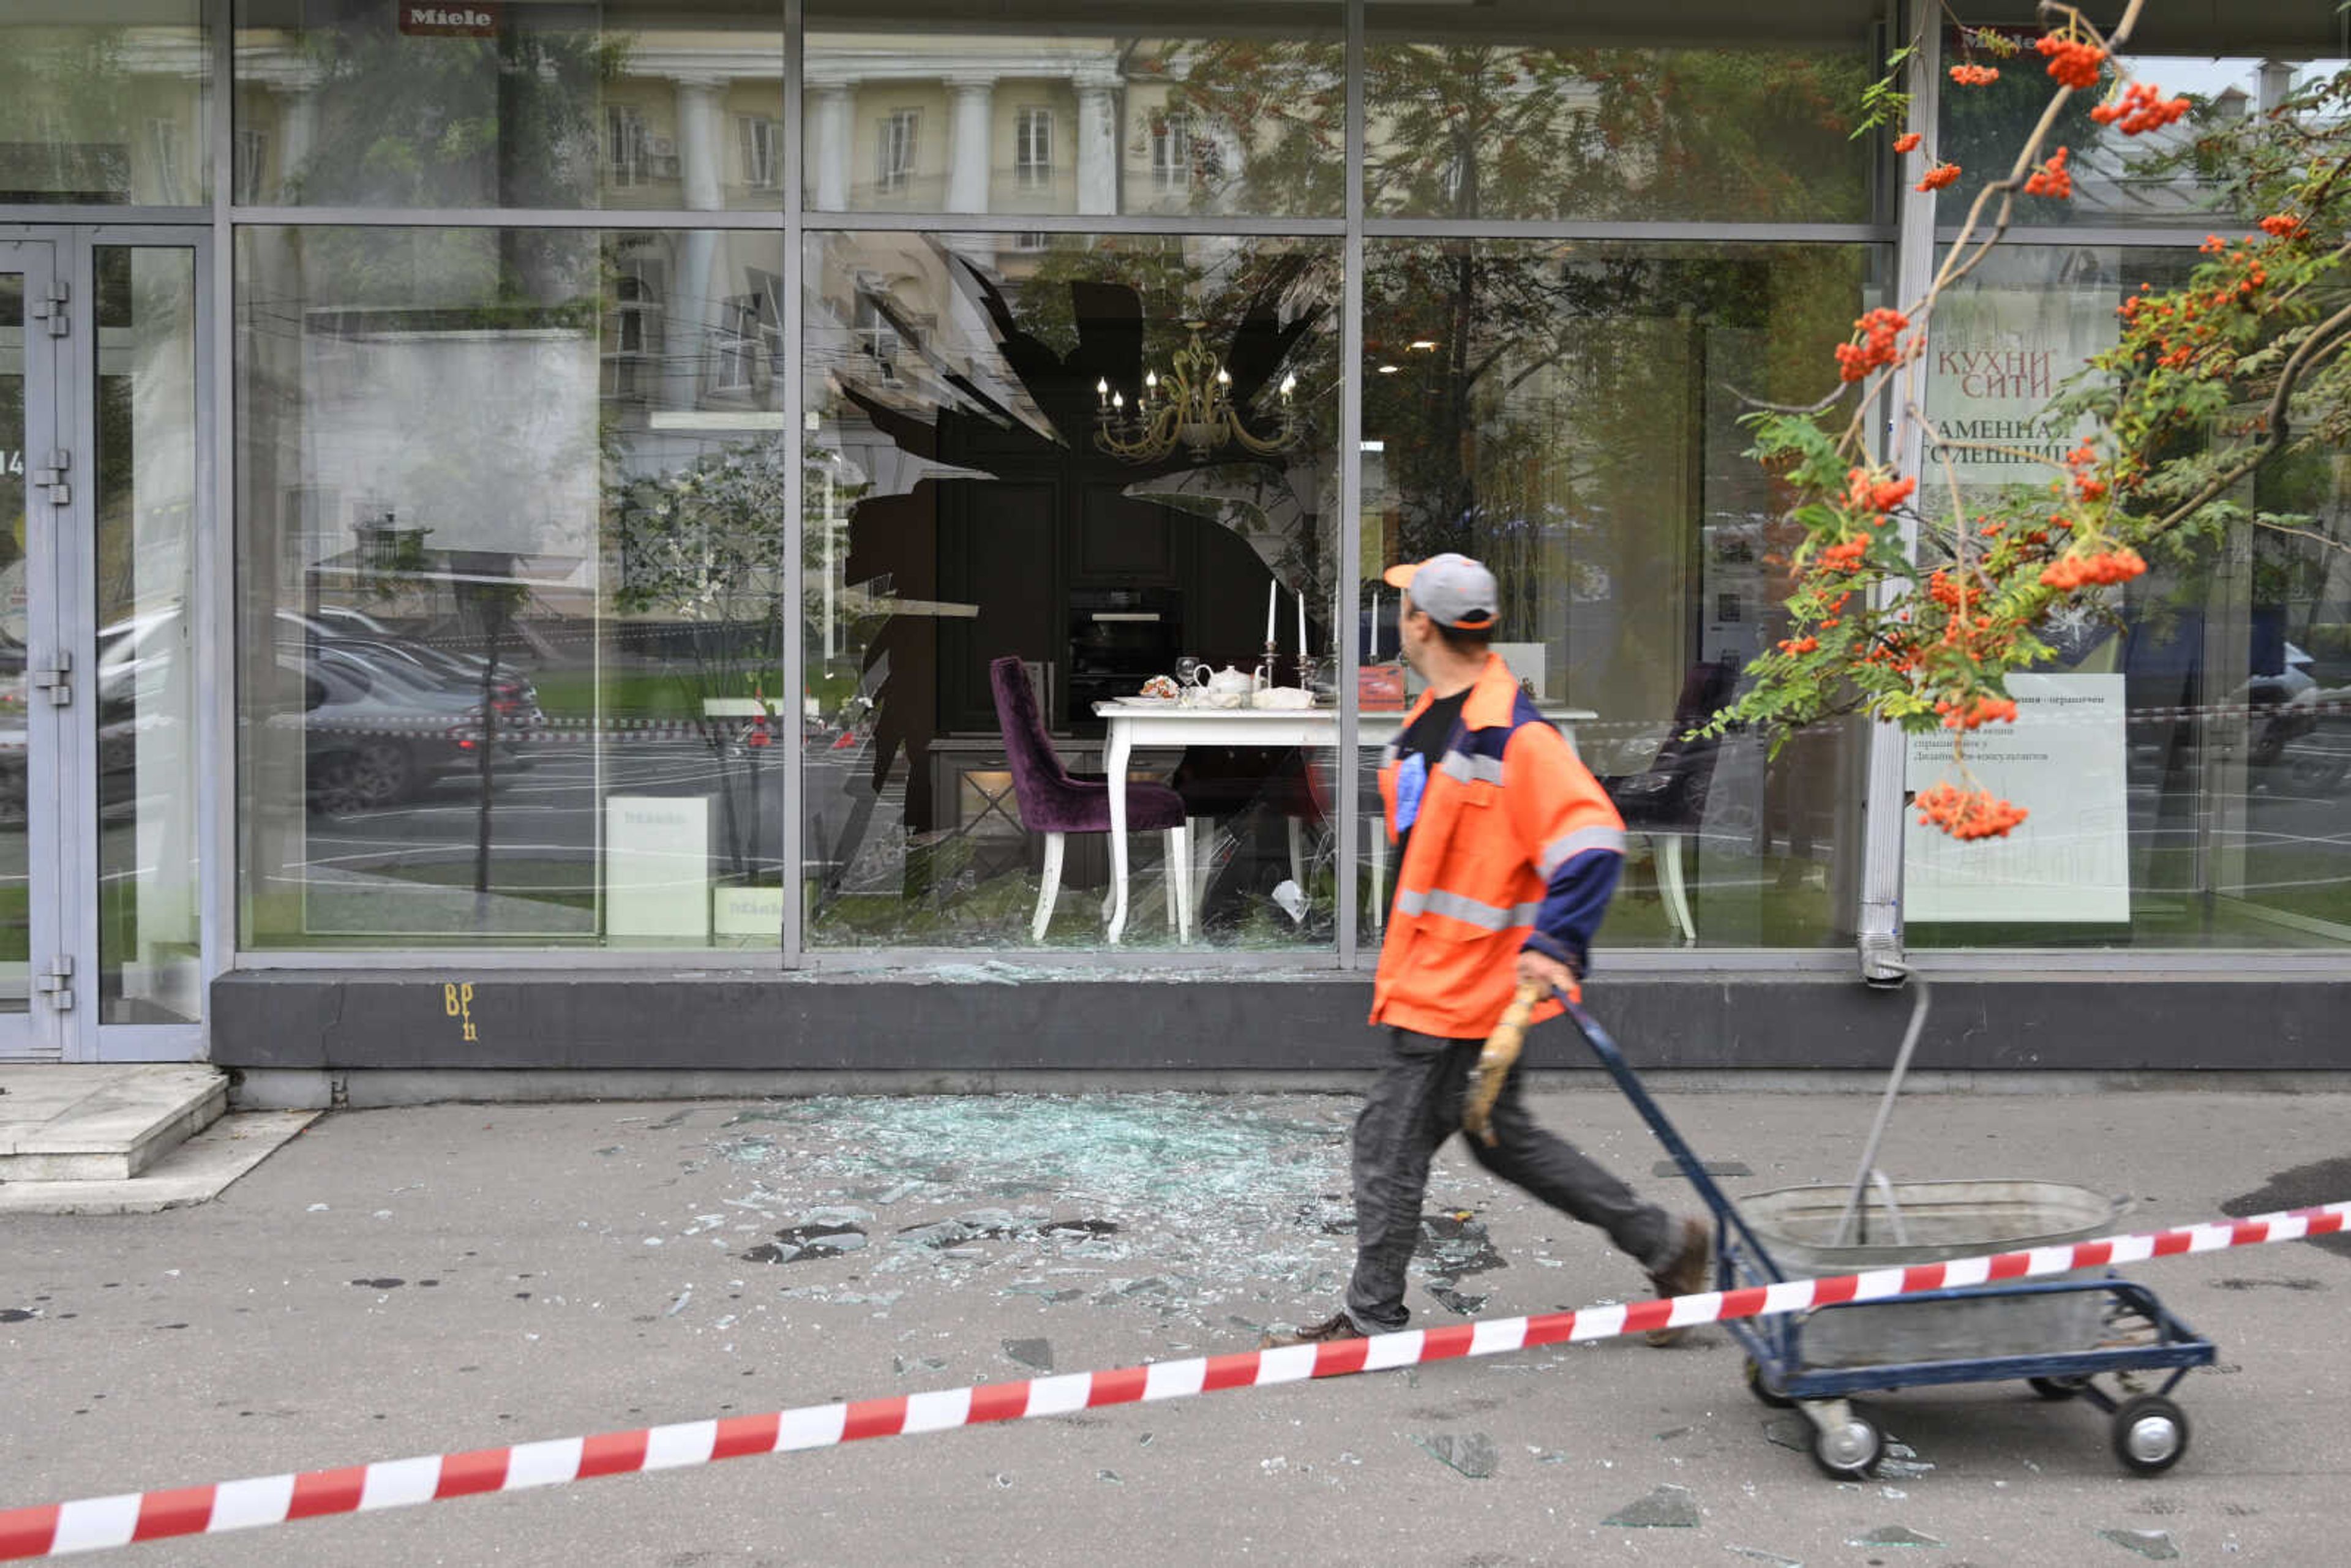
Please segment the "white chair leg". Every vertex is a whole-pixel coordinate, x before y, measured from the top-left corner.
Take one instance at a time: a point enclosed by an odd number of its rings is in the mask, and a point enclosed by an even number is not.
[[[1062,871],[1065,849],[1065,834],[1057,831],[1045,834],[1046,843],[1039,899],[1032,920],[1031,939],[1033,945],[1042,945],[1057,899]]]
[[[1651,851],[1669,918],[1685,941],[1693,945],[1697,942],[1694,921],[1687,895],[1683,860],[1687,838],[1684,834],[1649,835]]]
[[[1181,883],[1185,869],[1182,854],[1182,831],[1181,828],[1166,830],[1163,834],[1163,873],[1165,911],[1169,931],[1180,939]]]
[[[1178,827],[1166,831],[1165,855],[1169,925],[1180,946],[1189,942],[1191,917],[1189,827]]]

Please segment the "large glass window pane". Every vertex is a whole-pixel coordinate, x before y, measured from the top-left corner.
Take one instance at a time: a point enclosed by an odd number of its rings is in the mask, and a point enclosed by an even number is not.
[[[101,1023],[193,1022],[202,1018],[196,736],[200,681],[189,609],[193,601],[197,463],[194,253],[186,248],[101,246],[94,252],[98,285],[96,504],[99,1014]]]
[[[645,0],[569,5],[417,4],[410,0],[237,0],[235,199],[246,204],[434,208],[775,209],[782,201],[782,8],[772,0],[710,0],[688,9]]]
[[[1863,847],[1857,827],[1865,737],[1859,727],[1830,727],[1791,737],[1775,756],[1753,735],[1695,742],[1686,733],[1737,694],[1745,664],[1785,632],[1789,550],[1799,535],[1781,523],[1785,499],[1751,459],[1737,420],[1751,402],[1808,402],[1855,316],[1876,299],[1884,251],[1869,246],[1638,246],[1546,242],[1376,240],[1366,254],[1362,588],[1367,710],[1400,707],[1415,684],[1395,665],[1396,595],[1378,584],[1384,565],[1458,549],[1493,567],[1504,598],[1496,649],[1606,786],[1634,832],[1634,858],[1603,936],[1608,944],[1801,946],[1841,943],[1851,929]],[[1380,925],[1395,883],[1366,882],[1366,937]]]
[[[1017,238],[898,233],[811,235],[807,256],[806,705],[810,737],[804,780],[810,939],[814,946],[1096,946],[1107,940],[1104,894],[1116,894],[1103,769],[1122,734],[1131,742],[1125,943],[1228,946],[1330,947],[1334,892],[1330,606],[1336,601],[1336,246],[1214,236]],[[1113,707],[1189,661],[1228,676],[1193,706]],[[1250,706],[1270,632],[1277,657],[1267,674],[1289,711]],[[1319,664],[1301,671],[1300,629]],[[1138,738],[1137,712],[1161,726]]]
[[[2248,117],[2266,113],[2291,94],[2339,68],[2344,52],[2342,13],[2326,3],[2274,3],[2229,6],[2218,26],[2150,7],[2126,59],[2133,78],[2191,99],[2190,114],[2169,126],[2132,137],[2089,119],[2102,93],[2076,93],[2060,111],[2048,145],[2067,147],[2074,186],[2070,199],[2018,195],[2013,222],[2021,225],[2177,225],[2221,221],[2216,192],[2184,154],[2199,136]],[[1941,79],[1938,158],[1958,162],[1963,172],[1938,207],[1943,222],[1959,223],[1986,181],[2005,175],[2055,89],[2042,57],[2030,49],[2041,30],[2019,18],[2012,25],[1947,29],[1944,48],[1949,63],[1990,65],[2001,74],[1992,84],[1963,86]],[[2004,58],[1986,35],[2024,49]],[[1980,7],[1969,7],[1970,21],[1993,21]]]
[[[1876,77],[1881,7],[1875,0],[1847,0],[1791,7],[1659,6],[1598,18],[1595,7],[1561,7],[1545,0],[1497,0],[1474,5],[1372,5],[1364,89],[1367,120],[1365,204],[1372,214],[1448,218],[1861,222],[1872,217],[1872,144],[1851,138],[1863,87]],[[1311,151],[1290,132],[1283,168],[1301,173]]]
[[[2331,946],[2351,941],[2351,854],[2339,823],[2351,773],[2351,483],[2340,455],[2321,452],[2262,466],[2234,498],[2259,512],[2304,516],[2327,542],[2246,530],[2223,547],[2152,557],[2147,575],[2108,593],[2104,606],[2053,628],[2054,662],[2011,681],[2021,719],[1970,741],[1970,767],[1980,782],[2023,803],[2032,814],[2006,841],[1959,846],[1914,826],[1906,863],[1906,928],[1920,946]],[[2083,433],[2037,421],[2055,382],[2116,340],[2116,306],[2144,283],[2164,289],[2181,284],[2200,258],[2194,252],[2102,246],[2009,246],[1994,252],[1938,310],[1928,398],[1943,435],[2061,455]],[[1999,453],[1948,455],[1962,503],[2044,474]],[[1925,788],[1948,772],[1949,748],[1926,737],[1911,754],[1911,787]],[[1945,505],[1939,481],[1921,486],[1929,505]]]
[[[247,946],[407,945],[435,940],[771,949],[780,941],[782,768],[777,742],[787,521],[779,300],[784,259],[778,236],[725,233],[256,228],[241,232],[237,252],[242,894]]]
[[[0,203],[192,205],[208,201],[212,161],[208,110],[211,60],[203,0],[123,0],[99,8],[55,0],[13,0],[0,17]]]
[[[1341,5],[1322,0],[1277,6],[1157,3],[1111,7],[1071,0],[1028,0],[980,9],[956,0],[893,0],[873,6],[818,0],[808,7],[805,200],[815,210],[1061,214],[1226,214],[1336,216],[1343,210],[1343,49]]]

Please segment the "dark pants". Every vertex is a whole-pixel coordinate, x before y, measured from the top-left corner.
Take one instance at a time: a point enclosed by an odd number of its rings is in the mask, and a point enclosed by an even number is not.
[[[1466,1087],[1483,1042],[1448,1040],[1395,1029],[1388,1057],[1355,1122],[1353,1144],[1353,1179],[1359,1252],[1344,1305],[1358,1328],[1369,1333],[1391,1332],[1404,1327],[1410,1315],[1405,1304],[1407,1266],[1419,1239],[1422,1206],[1433,1154],[1459,1127]],[[1623,1182],[1563,1140],[1536,1125],[1524,1105],[1519,1072],[1508,1077],[1490,1115],[1493,1146],[1471,1136],[1468,1146],[1483,1167],[1573,1218],[1604,1230],[1619,1249],[1654,1271],[1679,1242],[1677,1230],[1665,1210],[1639,1200]]]

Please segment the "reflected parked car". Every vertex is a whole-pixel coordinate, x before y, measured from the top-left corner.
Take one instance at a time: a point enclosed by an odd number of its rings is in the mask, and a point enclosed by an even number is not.
[[[451,681],[480,690],[490,665],[485,656],[437,648],[419,639],[390,631],[372,618],[355,611],[323,608],[311,615],[283,608],[277,612],[281,641],[298,633],[308,642],[360,650],[439,679]],[[492,686],[500,719],[524,716],[538,708],[538,694],[526,673],[510,659],[501,658]]]
[[[291,685],[303,692],[307,802],[313,811],[334,815],[381,809],[409,800],[444,777],[480,767],[482,709],[477,696],[448,685],[408,682],[399,672],[348,649],[319,645],[304,659],[281,650],[280,667]],[[509,743],[494,746],[493,761],[509,769],[515,761]]]

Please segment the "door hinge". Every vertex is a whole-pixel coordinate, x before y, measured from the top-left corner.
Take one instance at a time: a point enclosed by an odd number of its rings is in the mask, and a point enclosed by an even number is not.
[[[53,281],[47,286],[47,298],[34,300],[31,305],[31,313],[35,319],[47,322],[48,335],[54,338],[64,338],[70,334],[69,286],[62,281]]]
[[[60,707],[69,706],[72,699],[72,661],[69,653],[59,651],[49,664],[27,670],[27,677],[31,685],[46,694],[51,706]]]
[[[36,978],[37,988],[47,1000],[53,1010],[63,1012],[73,1009],[75,1000],[73,985],[74,963],[70,956],[61,956],[47,968],[40,972]]]
[[[49,504],[60,507],[70,505],[72,498],[72,486],[67,476],[71,467],[71,453],[65,448],[52,448],[47,464],[35,469],[32,481],[36,486],[46,489]]]

